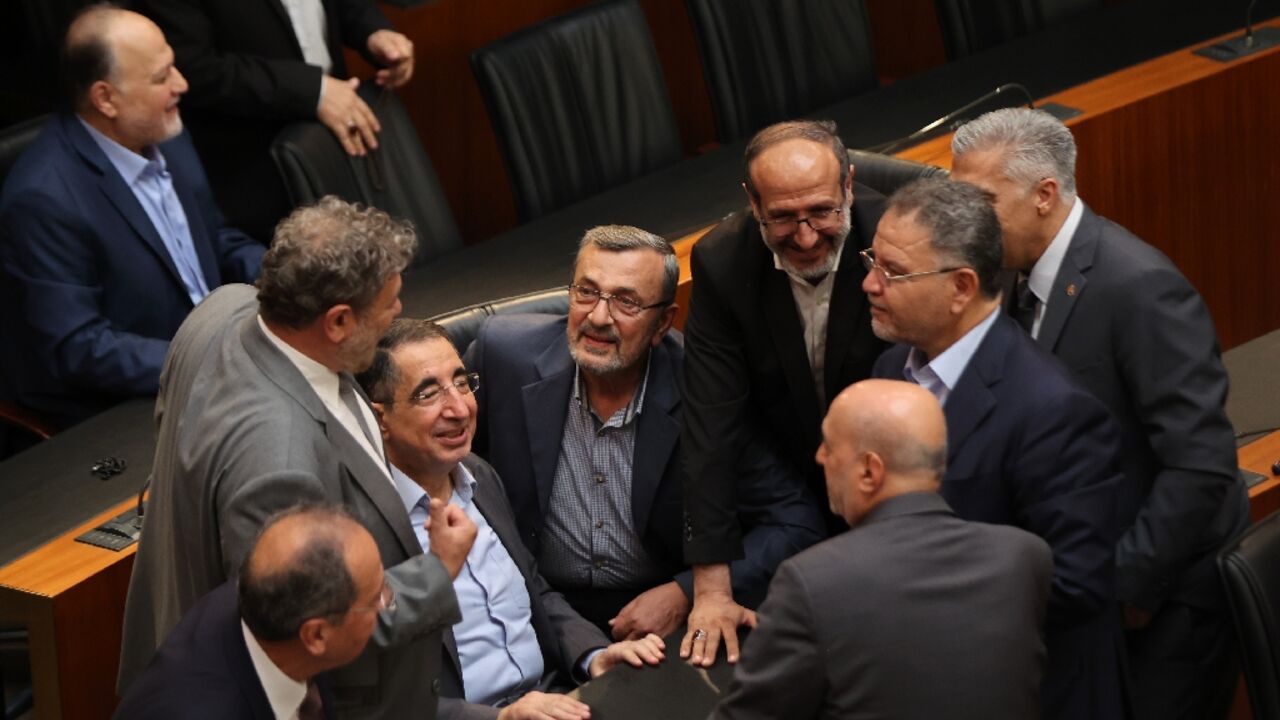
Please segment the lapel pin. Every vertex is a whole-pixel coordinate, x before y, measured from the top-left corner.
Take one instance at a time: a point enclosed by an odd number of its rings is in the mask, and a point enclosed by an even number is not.
[[[1076,287],[1074,283],[1070,283],[1065,289],[1066,295],[1070,297],[1075,295],[1076,291]]]

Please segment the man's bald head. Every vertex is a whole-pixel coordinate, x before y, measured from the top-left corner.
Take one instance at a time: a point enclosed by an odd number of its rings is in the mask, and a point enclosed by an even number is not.
[[[98,3],[86,7],[74,17],[67,30],[62,50],[62,73],[65,97],[68,108],[77,111],[83,110],[88,102],[89,88],[97,81],[110,79],[115,68],[115,56],[111,41],[115,23],[133,16],[145,19],[112,3]]]
[[[940,405],[933,395],[913,383],[888,380],[868,380],[850,386],[834,400],[822,425],[823,441],[816,459],[824,467],[833,512],[843,517],[852,525],[878,503],[890,497],[910,492],[935,491],[945,472],[946,452],[946,424]]]

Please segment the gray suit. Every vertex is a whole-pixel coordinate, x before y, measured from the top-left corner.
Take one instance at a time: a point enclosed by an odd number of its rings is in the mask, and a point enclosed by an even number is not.
[[[960,521],[941,497],[932,493],[914,493],[891,498],[876,506],[854,529],[810,548],[782,564],[759,611],[759,626],[747,639],[728,691],[712,718],[839,718],[843,719],[946,718],[953,720],[1029,720],[1040,716],[1040,686],[1046,655],[1041,633],[1049,590],[1052,561],[1049,547],[1040,539],[1015,527]]]
[[[258,326],[256,292],[251,286],[231,285],[214,292],[192,312],[175,336],[162,375],[156,413],[159,435],[144,528],[127,599],[119,688],[126,688],[184,612],[203,595],[233,575],[264,520],[275,511],[303,500],[342,502],[373,535],[396,596],[395,612],[382,614],[368,650],[355,662],[333,673],[334,696],[342,717],[434,717],[440,656],[440,631],[460,618],[449,575],[435,556],[423,554],[388,476],[327,410],[295,366],[271,343]]]
[[[554,591],[537,571],[535,559],[522,543],[516,521],[499,476],[490,465],[476,455],[470,455],[463,462],[476,481],[475,504],[506,549],[524,579],[530,600],[533,625],[544,660],[544,675],[539,689],[566,690],[576,685],[573,667],[591,650],[605,647],[610,641],[597,627],[577,613],[558,592]],[[449,720],[496,718],[499,709],[456,700],[465,694],[456,643],[451,630],[444,633],[445,665],[442,675],[442,696],[439,717]]]
[[[1235,683],[1227,659],[1232,635],[1214,565],[1215,553],[1243,530],[1248,521],[1247,493],[1237,474],[1233,431],[1223,409],[1228,387],[1212,319],[1200,296],[1168,258],[1121,227],[1085,209],[1048,297],[1037,342],[1055,355],[1112,411],[1120,428],[1122,470],[1126,478],[1119,499],[1119,518],[1136,518],[1117,546],[1117,597],[1157,613],[1149,628],[1129,635],[1130,664],[1136,683],[1132,690],[1139,718],[1209,717],[1224,712]]]

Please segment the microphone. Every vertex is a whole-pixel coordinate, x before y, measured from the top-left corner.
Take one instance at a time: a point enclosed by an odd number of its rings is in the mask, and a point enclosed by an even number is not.
[[[1255,32],[1253,25],[1253,13],[1258,0],[1250,0],[1246,10],[1246,21],[1244,34],[1234,38],[1195,50],[1195,54],[1223,63],[1230,62],[1280,44],[1280,29],[1272,27],[1265,27]]]
[[[1032,95],[1026,87],[1018,83],[1005,83],[958,108],[927,124],[906,136],[865,149],[882,154],[888,154],[902,147],[912,144],[941,127],[950,123],[972,110],[999,97],[1003,94],[1012,92],[1021,95],[1025,100],[1026,108],[1037,109]],[[1054,103],[1048,103],[1039,108],[1062,120],[1081,114],[1079,110]],[[948,129],[955,130],[954,125]]]

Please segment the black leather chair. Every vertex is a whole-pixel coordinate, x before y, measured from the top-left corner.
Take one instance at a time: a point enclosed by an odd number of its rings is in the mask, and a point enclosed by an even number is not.
[[[669,96],[644,14],[636,0],[607,0],[534,25],[473,52],[471,60],[506,166],[522,223],[677,161],[681,156],[681,143]]]
[[[731,142],[773,122],[802,116],[814,110],[877,87],[868,15],[863,0],[687,0],[714,112],[717,135],[722,142]]]
[[[1218,559],[1219,570],[1225,586],[1239,641],[1242,663],[1254,717],[1260,720],[1280,717],[1280,511],[1266,517],[1244,533],[1235,546],[1223,550]]]
[[[22,153],[30,146],[50,116],[46,115],[40,115],[15,124],[0,131],[0,186]]]
[[[854,165],[856,181],[887,196],[909,182],[920,178],[937,176],[946,177],[949,173],[942,168],[882,154],[856,149],[848,149],[849,161]]]
[[[935,0],[935,5],[948,57],[954,60],[1048,27],[1060,20],[1104,7],[1104,0]]]
[[[431,318],[445,329],[459,353],[463,353],[478,334],[480,327],[488,317],[501,314],[540,313],[562,315],[568,313],[568,299],[567,288],[558,287],[465,307]]]
[[[274,141],[270,150],[295,207],[312,203],[326,195],[336,195],[346,200],[376,207],[395,217],[411,220],[418,233],[419,248],[413,266],[422,265],[462,245],[462,239],[433,166],[403,105],[393,93],[370,84],[360,87],[360,93],[377,116],[382,127],[378,149],[361,158],[347,155],[329,129],[318,122],[297,123],[284,128]]]

